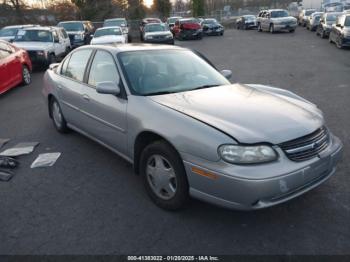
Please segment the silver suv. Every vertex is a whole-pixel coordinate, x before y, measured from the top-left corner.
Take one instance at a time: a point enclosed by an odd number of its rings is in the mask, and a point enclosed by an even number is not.
[[[272,33],[279,31],[285,31],[294,32],[297,26],[297,19],[289,15],[287,11],[283,9],[273,9],[269,10],[265,10],[260,12],[258,16],[257,23],[258,30],[259,32],[264,31],[268,31]]]

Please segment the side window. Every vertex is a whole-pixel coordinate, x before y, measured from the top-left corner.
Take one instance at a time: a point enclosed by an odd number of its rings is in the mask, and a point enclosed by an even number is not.
[[[59,40],[59,39],[58,35],[56,31],[53,31],[52,33],[54,41],[54,42],[58,42]]]
[[[92,50],[81,50],[73,53],[68,63],[68,65],[64,75],[78,81],[83,81],[84,77],[85,69],[86,67],[92,52]]]
[[[62,34],[64,39],[68,38],[68,36],[65,30],[63,29],[61,29],[61,34]]]
[[[90,72],[88,83],[90,85],[96,87],[97,84],[101,82],[111,82],[118,83],[119,81],[119,76],[114,59],[113,58],[108,52],[102,51],[97,51],[96,55],[95,56],[91,67]]]
[[[63,63],[61,67],[61,75],[66,75],[67,68],[69,60],[70,60],[70,56],[66,58]]]

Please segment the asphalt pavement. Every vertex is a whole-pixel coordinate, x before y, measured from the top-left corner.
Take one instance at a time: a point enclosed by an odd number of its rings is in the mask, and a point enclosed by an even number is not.
[[[224,37],[207,37],[200,41],[185,41],[176,43],[203,52],[219,69],[232,69],[234,82],[266,84],[290,90],[317,104],[324,112],[328,126],[343,142],[345,146],[343,159],[335,176],[316,189],[287,203],[260,211],[244,212],[223,209],[192,199],[187,208],[179,212],[167,212],[156,207],[148,198],[139,177],[134,175],[132,166],[105,148],[74,132],[64,135],[56,132],[48,116],[46,103],[41,96],[43,72],[33,73],[33,83],[29,86],[18,87],[0,97],[0,138],[11,138],[9,146],[22,142],[41,142],[33,154],[20,158],[21,164],[11,182],[0,182],[0,254],[217,254],[350,254],[350,248],[350,50],[341,50],[302,28],[298,28],[295,34],[284,33],[274,34],[245,31],[227,30]],[[39,153],[61,152],[62,156],[53,167],[41,169],[30,169],[30,165]]]

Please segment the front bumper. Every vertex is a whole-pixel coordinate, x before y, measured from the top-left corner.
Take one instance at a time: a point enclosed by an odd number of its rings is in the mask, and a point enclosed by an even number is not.
[[[194,39],[202,37],[203,33],[203,31],[201,30],[182,30],[179,34],[180,37],[184,39]]]
[[[49,62],[48,55],[38,55],[38,52],[36,51],[27,51],[30,59],[33,66],[48,66],[49,64]]]
[[[337,163],[340,159],[342,154],[342,142],[336,137],[332,135],[330,145],[322,152],[320,157],[316,157],[310,160],[302,162],[294,162],[288,159],[280,148],[276,148],[280,156],[278,161],[269,164],[250,166],[243,166],[231,165],[222,161],[216,162],[210,162],[183,154],[184,163],[190,186],[190,195],[195,198],[220,206],[233,209],[246,210],[252,210],[264,208],[276,205],[287,201],[301,195],[323,183],[335,173]]]
[[[293,24],[274,24],[274,30],[277,31],[284,31],[295,30],[297,26],[297,23]]]
[[[168,44],[173,45],[174,43],[174,39],[172,38],[168,39],[170,38],[166,38],[162,39],[146,39],[145,38],[144,43],[159,44]]]
[[[223,33],[224,33],[224,29],[222,28],[214,29],[210,29],[210,28],[206,30],[203,30],[203,33],[207,35],[219,35]]]

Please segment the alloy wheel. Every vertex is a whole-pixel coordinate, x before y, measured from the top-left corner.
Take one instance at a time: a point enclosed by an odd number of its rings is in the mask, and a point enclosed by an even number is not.
[[[23,66],[22,77],[23,77],[23,81],[25,85],[29,85],[31,82],[31,75],[29,69],[25,66]]]
[[[55,100],[52,104],[52,116],[56,126],[59,128],[62,126],[63,117],[59,106],[57,102]]]

